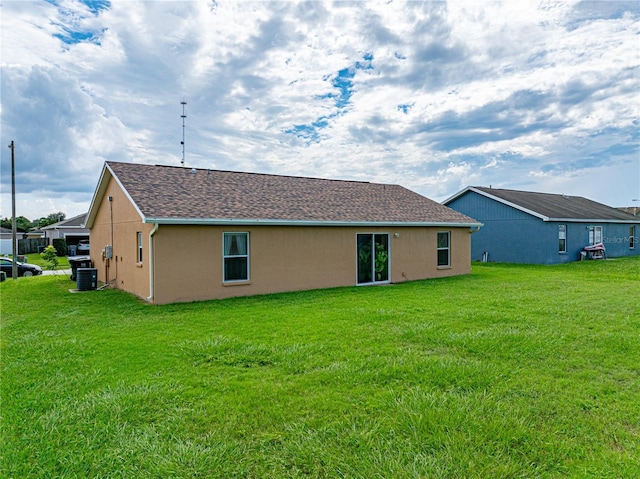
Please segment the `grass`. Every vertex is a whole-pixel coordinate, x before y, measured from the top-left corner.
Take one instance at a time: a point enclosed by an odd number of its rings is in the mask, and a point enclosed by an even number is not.
[[[154,307],[116,290],[71,294],[74,283],[61,276],[25,278],[0,284],[2,323],[1,477],[274,478],[326,477],[353,478],[640,478],[640,257],[549,266],[474,264],[471,276],[408,283],[384,287],[347,288]]]
[[[26,255],[27,263],[34,264],[40,266],[43,270],[47,270],[49,265],[40,255],[39,253],[33,253]],[[58,265],[54,270],[70,269],[70,265],[67,256],[58,256]]]

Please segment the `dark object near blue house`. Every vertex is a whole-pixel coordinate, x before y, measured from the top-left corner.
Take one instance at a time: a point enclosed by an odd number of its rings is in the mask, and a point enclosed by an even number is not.
[[[603,242],[606,249],[606,258],[640,255],[639,237],[640,233],[640,217],[581,197],[481,187],[468,187],[443,202],[443,204],[484,224],[482,228],[472,236],[471,260],[539,264],[564,263],[583,259],[583,247]]]

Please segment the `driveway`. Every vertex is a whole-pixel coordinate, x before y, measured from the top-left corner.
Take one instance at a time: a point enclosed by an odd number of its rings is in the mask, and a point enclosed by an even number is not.
[[[70,276],[71,274],[71,269],[57,270],[49,270],[43,269],[43,275],[65,275]]]

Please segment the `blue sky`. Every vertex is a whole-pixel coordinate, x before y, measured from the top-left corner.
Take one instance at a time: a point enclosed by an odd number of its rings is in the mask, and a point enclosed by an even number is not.
[[[544,1],[323,2],[75,0],[1,0],[1,178],[0,217],[11,216],[9,142],[16,141],[17,214],[33,219],[63,210],[69,217],[86,212],[105,160],[180,165],[182,154],[182,98],[187,100],[186,166],[230,170],[397,183],[440,202],[470,184],[584,196],[614,206],[640,205],[640,184],[640,1]]]

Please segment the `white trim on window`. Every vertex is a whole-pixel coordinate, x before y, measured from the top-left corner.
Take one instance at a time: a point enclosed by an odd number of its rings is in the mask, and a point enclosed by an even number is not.
[[[222,251],[222,273],[223,283],[231,283],[246,282],[250,280],[250,255],[249,232],[223,232]]]
[[[589,228],[588,226],[589,234],[589,245],[593,245],[595,244],[602,243],[602,226],[590,226]]]
[[[562,225],[558,225],[558,251],[561,255],[567,252],[567,225],[565,224],[560,224]]]
[[[437,268],[446,268],[451,267],[451,244],[450,246],[451,236],[450,231],[438,231],[437,234]]]
[[[143,237],[142,232],[138,232],[136,233],[137,243],[137,262],[142,264],[143,260]]]

